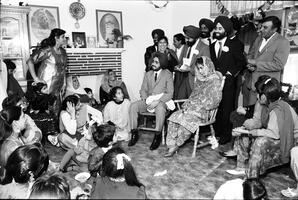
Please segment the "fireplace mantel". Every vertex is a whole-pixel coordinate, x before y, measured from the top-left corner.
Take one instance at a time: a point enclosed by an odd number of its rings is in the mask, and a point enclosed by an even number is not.
[[[121,79],[121,68],[122,52],[126,50],[122,48],[67,48],[66,50],[68,58],[68,64],[67,75],[77,75],[81,76],[96,75],[102,74],[109,69],[113,69],[116,73],[116,76]]]

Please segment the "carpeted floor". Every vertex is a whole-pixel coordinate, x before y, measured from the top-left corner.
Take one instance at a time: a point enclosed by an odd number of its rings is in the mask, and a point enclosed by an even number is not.
[[[132,162],[139,179],[146,187],[146,191],[148,198],[153,199],[212,199],[216,191],[225,181],[233,179],[238,177],[230,175],[225,172],[226,169],[232,169],[235,165],[235,161],[221,157],[217,152],[209,147],[198,149],[196,158],[191,158],[193,143],[190,142],[180,148],[177,154],[170,158],[164,158],[163,155],[166,150],[166,146],[161,146],[158,150],[150,151],[149,147],[152,141],[154,134],[149,132],[143,132],[140,136],[138,143],[132,147],[128,147],[126,143],[122,143],[122,147],[132,159]],[[292,177],[289,166],[280,169],[276,169],[269,173],[262,179],[265,184],[270,199],[278,199],[282,198],[279,190],[295,186],[295,182]],[[59,162],[65,152],[61,149],[47,144],[46,147],[50,155],[51,161]],[[154,176],[155,172],[159,172],[167,170],[166,174],[162,176]],[[73,176],[75,173],[69,173],[69,176]]]

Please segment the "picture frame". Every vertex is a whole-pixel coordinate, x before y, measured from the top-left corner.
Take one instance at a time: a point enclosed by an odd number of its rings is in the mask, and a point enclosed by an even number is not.
[[[293,52],[298,52],[298,6],[294,6],[294,7],[285,9],[285,21],[283,27],[283,33],[286,39],[287,38],[290,42],[290,51]]]
[[[85,32],[72,32],[72,35],[73,47],[78,48],[86,48],[86,37]]]
[[[99,44],[99,47],[116,47],[117,41],[114,37],[113,32],[112,34],[113,29],[119,29],[122,34],[123,32],[122,17],[122,13],[121,11],[101,10],[96,10],[96,18],[97,36],[97,40]],[[123,44],[121,47],[117,46],[119,47],[117,48],[123,48]]]
[[[96,48],[97,43],[96,36],[87,36],[87,48]]]
[[[35,46],[40,43],[43,39],[48,38],[50,34],[52,29],[56,28],[60,28],[59,7],[50,6],[30,5],[31,11],[29,12],[28,19],[29,43],[30,47]]]

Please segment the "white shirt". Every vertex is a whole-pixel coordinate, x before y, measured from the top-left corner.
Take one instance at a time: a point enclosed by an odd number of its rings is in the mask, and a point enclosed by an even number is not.
[[[215,44],[215,49],[216,57],[218,57],[219,48],[220,48],[219,42],[221,42],[222,47],[223,47],[226,41],[227,37],[224,38],[220,40],[217,40]]]
[[[176,48],[176,53],[178,60],[180,56],[183,48],[185,46],[183,45],[182,44],[180,48]]]
[[[259,52],[263,51],[262,50],[269,41],[270,40],[273,38],[276,33],[276,31],[271,37],[266,40],[264,37],[263,39],[259,49]]]

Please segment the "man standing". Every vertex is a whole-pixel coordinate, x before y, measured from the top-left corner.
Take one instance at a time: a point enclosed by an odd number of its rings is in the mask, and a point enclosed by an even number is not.
[[[211,19],[202,18],[199,22],[199,26],[201,31],[200,36],[201,40],[207,45],[210,46],[210,45],[212,41],[211,32],[212,32],[214,28],[214,24]]]
[[[204,43],[203,43],[201,39],[199,39],[200,35],[200,30],[199,28],[192,25],[188,25],[190,26],[184,26],[183,31],[185,35],[186,44],[187,44],[189,48],[188,49],[187,54],[185,58],[183,58],[183,63],[181,67],[180,68],[181,71],[188,71],[189,73],[189,81],[191,89],[192,91],[194,87],[195,69],[195,62],[197,57],[205,56],[210,58],[210,53],[209,46]]]
[[[217,40],[210,45],[210,49],[211,59],[215,65],[215,69],[220,72],[226,77],[223,92],[222,100],[219,106],[216,118],[215,126],[216,136],[220,138],[219,140],[219,144],[223,145],[231,141],[231,136],[232,125],[229,119],[230,113],[234,110],[235,106],[236,79],[235,77],[241,69],[245,64],[244,49],[243,45],[239,45],[239,43],[229,39],[230,34],[233,28],[233,25],[229,18],[225,16],[219,16],[214,20],[215,28],[213,38]]]
[[[175,65],[174,73],[175,71],[174,78],[174,99],[188,99],[189,95],[190,95],[191,91],[190,85],[188,77],[188,72],[184,72],[180,70],[180,68],[183,63],[183,58],[186,57],[188,47],[185,43],[185,38],[183,34],[179,33],[173,36],[173,45],[176,47],[175,52],[177,56],[179,63],[176,67]]]
[[[150,110],[154,109],[156,117],[156,132],[152,143],[149,150],[154,150],[158,148],[162,139],[162,135],[161,131],[164,124],[166,111],[166,105],[165,103],[172,99],[174,90],[173,83],[173,77],[171,72],[166,69],[167,65],[167,57],[165,54],[158,52],[154,52],[152,56],[151,70],[145,73],[143,81],[140,92],[141,99],[131,104],[130,111],[131,133],[131,139],[128,146],[133,146],[137,142],[138,138],[137,122],[138,120],[138,113],[144,112],[148,109]],[[155,100],[151,103],[147,105],[146,100],[149,96],[163,94],[159,100]]]
[[[283,80],[282,79],[282,75],[284,67],[287,61],[290,50],[290,44],[288,40],[279,34],[281,29],[281,22],[279,18],[275,16],[267,16],[263,21],[261,30],[261,34],[255,41],[248,54],[248,63],[247,67],[251,74],[251,80],[247,86],[249,93],[249,105],[253,105],[256,103],[257,97],[256,91],[254,85],[258,78],[263,75],[267,75],[275,78],[279,81]]]
[[[156,52],[158,49],[158,38],[161,37],[165,36],[165,34],[163,30],[161,29],[156,29],[151,32],[153,33],[151,33],[154,44],[153,45],[146,48],[146,51],[144,55],[144,59],[146,67],[145,70],[147,72],[149,71],[151,66],[150,65],[149,61],[152,55],[152,53]]]

